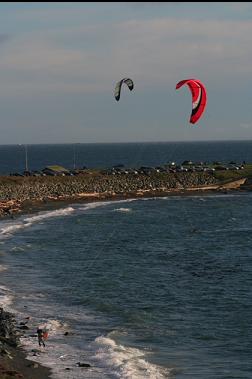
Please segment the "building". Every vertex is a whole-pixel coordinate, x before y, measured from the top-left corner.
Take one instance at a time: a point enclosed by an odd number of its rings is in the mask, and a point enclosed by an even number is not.
[[[41,171],[47,175],[54,176],[62,176],[69,175],[70,171],[61,166],[57,165],[51,165],[53,166],[48,166]]]

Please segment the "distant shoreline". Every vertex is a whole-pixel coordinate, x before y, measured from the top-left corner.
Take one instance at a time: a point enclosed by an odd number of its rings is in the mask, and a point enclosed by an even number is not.
[[[58,208],[60,204],[78,203],[82,202],[99,201],[108,201],[130,199],[173,196],[190,196],[214,192],[215,193],[225,193],[228,191],[241,190],[241,186],[245,184],[247,178],[242,178],[237,180],[233,180],[225,183],[221,183],[217,181],[210,183],[207,179],[206,184],[202,184],[197,186],[190,186],[182,185],[180,180],[177,182],[178,186],[172,187],[150,188],[149,177],[145,183],[145,186],[136,187],[135,190],[124,188],[121,180],[117,180],[117,185],[122,185],[121,190],[116,192],[110,186],[109,190],[102,191],[103,188],[107,189],[104,185],[103,180],[99,180],[100,187],[93,183],[93,187],[100,191],[78,191],[82,187],[77,179],[74,183],[75,188],[71,188],[72,192],[71,194],[68,187],[69,184],[73,185],[73,181],[69,177],[66,181],[61,179],[58,181],[51,177],[47,187],[44,180],[39,181],[38,193],[33,191],[34,180],[27,186],[32,195],[18,196],[14,191],[13,196],[9,191],[9,187],[4,187],[11,199],[0,200],[0,217],[14,217],[14,215],[22,213],[30,213],[38,210],[53,209]],[[14,184],[12,189],[16,187],[20,190],[22,187],[22,180]],[[55,182],[60,185],[61,191],[54,189]],[[47,191],[45,196],[44,191],[45,187]],[[3,189],[0,193],[3,197]],[[37,179],[34,183],[38,184]],[[206,178],[210,179],[207,175]]]

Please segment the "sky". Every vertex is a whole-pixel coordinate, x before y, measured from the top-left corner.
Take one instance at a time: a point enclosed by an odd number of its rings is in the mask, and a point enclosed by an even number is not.
[[[222,140],[252,140],[252,2],[230,2],[43,2],[24,2],[10,3],[0,2],[0,144],[87,143],[193,141]],[[179,81],[188,78],[197,78],[205,84],[208,96],[207,107],[201,119],[194,125],[189,123],[192,106],[191,94],[187,86],[174,90]],[[135,86],[132,93],[123,85],[119,103],[114,99],[114,89],[117,82],[126,77],[132,78]]]

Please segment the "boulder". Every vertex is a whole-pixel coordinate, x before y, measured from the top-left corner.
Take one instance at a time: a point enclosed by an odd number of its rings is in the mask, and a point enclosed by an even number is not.
[[[85,363],[77,362],[77,366],[80,367],[91,367],[91,365],[87,363]]]

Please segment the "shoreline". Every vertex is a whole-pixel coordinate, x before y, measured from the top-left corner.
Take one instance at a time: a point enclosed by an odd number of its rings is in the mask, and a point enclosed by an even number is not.
[[[1,305],[0,308],[0,379],[12,379],[10,378],[18,379],[50,379],[52,373],[51,369],[44,366],[36,362],[27,359],[27,354],[23,349],[20,344],[20,335],[21,329],[19,329],[16,322],[15,315],[9,312],[5,311]]]
[[[9,210],[1,214],[2,218],[14,218],[14,216],[22,215],[47,210],[54,210],[63,206],[75,203],[85,203],[89,202],[121,200],[174,196],[202,196],[216,193],[220,195],[232,192],[242,192],[240,186],[244,183],[246,179],[242,179],[223,184],[213,184],[206,186],[191,187],[185,188],[159,189],[152,189],[118,193],[112,192],[91,192],[87,193],[83,192],[69,196],[60,195],[56,196],[49,196],[43,199],[32,199],[23,201],[17,200],[10,200],[6,202],[0,202],[0,209]],[[0,379],[18,378],[33,379],[51,379],[51,369],[48,368],[28,359],[26,353],[19,344],[18,337],[16,347],[9,344],[5,336],[1,334],[1,316],[0,318]],[[16,323],[14,322],[16,331],[20,332]],[[2,307],[0,303],[0,316]],[[11,315],[14,319],[16,315]],[[2,351],[7,351],[7,354]]]
[[[14,199],[4,201],[0,201],[0,218],[12,218],[18,214],[24,214],[47,209],[55,209],[61,204],[80,203],[94,201],[107,201],[131,199],[144,198],[175,196],[189,196],[202,195],[212,193],[218,193],[220,194],[232,191],[251,190],[247,188],[242,189],[241,186],[245,184],[246,178],[242,178],[237,180],[221,184],[221,183],[197,186],[176,188],[142,189],[132,191],[117,193],[112,191],[98,192],[86,192],[76,193],[72,195],[63,195],[49,196],[42,198],[34,198],[22,200]]]

